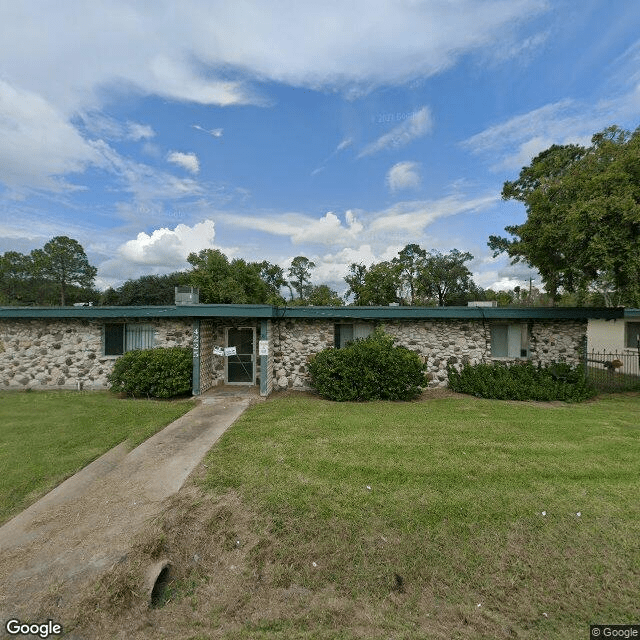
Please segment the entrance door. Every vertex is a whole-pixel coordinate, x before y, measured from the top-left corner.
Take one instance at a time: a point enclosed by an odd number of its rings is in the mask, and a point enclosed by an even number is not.
[[[255,384],[254,352],[255,336],[255,328],[227,328],[227,347],[236,347],[236,356],[227,356],[227,383],[232,384]]]

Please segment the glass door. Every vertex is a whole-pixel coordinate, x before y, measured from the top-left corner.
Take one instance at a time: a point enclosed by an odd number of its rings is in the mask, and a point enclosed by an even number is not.
[[[236,355],[231,355],[227,357],[227,383],[232,384],[255,384],[255,377],[254,362],[255,328],[227,328],[227,347],[236,347]]]

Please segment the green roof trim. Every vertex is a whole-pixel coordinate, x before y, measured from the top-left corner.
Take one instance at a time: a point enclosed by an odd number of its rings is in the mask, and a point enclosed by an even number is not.
[[[418,320],[431,319],[548,319],[570,319],[585,320],[589,318],[608,319],[623,318],[624,308],[557,307],[420,307],[400,306],[396,307],[366,306],[352,307],[304,307],[276,308],[276,318],[316,318],[377,320],[382,319],[414,319]]]
[[[231,317],[272,318],[274,308],[270,305],[243,305],[219,304],[215,305],[134,306],[103,306],[81,307],[0,307],[0,318],[78,318],[89,319],[112,318],[161,318],[165,317],[176,318]]]
[[[270,305],[200,304],[179,306],[107,306],[85,307],[0,307],[0,319],[76,318],[83,319],[120,318],[195,318],[222,317],[282,319],[287,318],[307,319],[364,320],[390,320],[485,319],[522,320],[545,319],[549,320],[562,319],[586,320],[590,318],[597,319],[616,319],[626,317],[640,317],[640,309],[576,307],[417,307],[404,306],[288,307],[274,307]]]

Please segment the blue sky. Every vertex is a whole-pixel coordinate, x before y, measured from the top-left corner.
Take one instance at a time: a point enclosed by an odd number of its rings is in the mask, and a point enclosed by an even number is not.
[[[7,3],[0,4],[0,251],[30,252],[58,234],[78,239],[97,269],[99,289],[150,273],[165,273],[186,268],[188,252],[217,247],[231,258],[271,261],[287,268],[294,256],[305,255],[317,264],[312,278],[342,291],[349,263],[389,260],[408,242],[445,252],[453,248],[472,252],[474,280],[482,287],[513,288],[537,273],[502,257],[491,258],[487,238],[525,220],[524,206],[500,200],[501,185],[550,144],[588,143],[592,134],[614,124],[633,130],[640,125],[640,4],[635,0],[429,0],[326,2],[124,2],[120,0]]]

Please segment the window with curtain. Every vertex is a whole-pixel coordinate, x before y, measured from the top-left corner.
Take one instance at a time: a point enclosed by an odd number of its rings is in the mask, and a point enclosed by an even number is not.
[[[124,323],[109,323],[104,325],[104,355],[121,355],[128,351],[153,348],[155,335],[154,327],[148,324]]]

